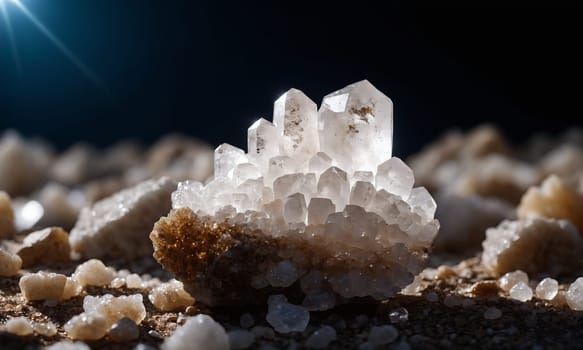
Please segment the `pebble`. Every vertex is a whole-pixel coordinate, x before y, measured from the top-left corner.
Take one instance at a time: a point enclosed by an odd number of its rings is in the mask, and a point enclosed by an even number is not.
[[[22,259],[17,255],[4,250],[0,247],[0,277],[9,277],[13,276],[18,275],[22,265]]]
[[[319,329],[314,332],[307,340],[305,345],[309,348],[320,349],[327,348],[332,341],[336,340],[337,336],[336,331],[333,327],[326,325]]]
[[[131,318],[124,317],[118,321],[113,324],[109,330],[108,334],[111,340],[115,342],[125,342],[137,339],[140,334],[139,329],[135,322]]]
[[[368,337],[368,342],[375,346],[383,345],[388,344],[394,342],[398,338],[399,334],[396,328],[392,326],[388,325],[378,326],[372,327]]]
[[[250,347],[254,343],[255,339],[255,334],[250,331],[246,330],[234,330],[227,333],[229,339],[230,349],[246,349]]]
[[[494,307],[489,307],[485,310],[484,314],[484,318],[488,320],[494,320],[500,318],[502,315],[502,313],[498,308]]]

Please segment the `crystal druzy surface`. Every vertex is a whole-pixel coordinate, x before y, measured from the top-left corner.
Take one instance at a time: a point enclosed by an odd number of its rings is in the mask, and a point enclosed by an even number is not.
[[[196,298],[211,303],[240,299],[247,288],[251,296],[257,291],[298,287],[309,301],[320,300],[324,305],[333,306],[335,298],[372,297],[379,299],[390,297],[413,281],[413,276],[420,272],[439,226],[434,217],[436,203],[424,187],[414,188],[414,173],[401,159],[392,156],[393,120],[393,105],[390,99],[365,80],[348,86],[324,97],[320,108],[298,89],[291,89],[275,101],[273,122],[261,118],[248,129],[248,152],[228,144],[220,145],[215,152],[215,177],[205,184],[193,181],[182,182],[172,196],[173,212],[156,225],[152,234],[156,258],[180,279]],[[229,284],[238,291],[239,297],[225,291]],[[225,269],[215,270],[226,260]]]

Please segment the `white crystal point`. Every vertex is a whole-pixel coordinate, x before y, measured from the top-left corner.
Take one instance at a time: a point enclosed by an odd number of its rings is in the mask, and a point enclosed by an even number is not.
[[[368,208],[371,203],[376,195],[376,191],[374,185],[368,182],[361,181],[357,181],[352,188],[350,195],[349,204],[356,205],[364,208]]]
[[[392,155],[393,131],[393,103],[389,98],[379,91],[367,80],[363,80],[324,97],[319,113],[319,126],[320,150],[328,154],[345,170],[375,170],[378,165]]]
[[[408,199],[414,184],[414,175],[412,170],[400,159],[396,157],[394,157],[379,165],[377,171],[375,179],[375,183],[377,190],[384,189],[391,193],[399,196],[403,199]]]
[[[287,223],[302,223],[306,220],[307,210],[306,203],[304,195],[300,193],[295,193],[287,198],[284,208],[284,218]]]
[[[343,209],[348,200],[350,189],[350,185],[348,181],[346,172],[336,167],[331,167],[323,173],[320,176],[317,187],[319,197],[325,197],[330,198],[338,210]]]
[[[326,153],[322,152],[318,152],[310,159],[309,166],[309,170],[318,174],[329,168],[332,164],[332,160]]]
[[[238,164],[247,163],[247,157],[244,151],[236,147],[226,143],[224,143],[217,147],[214,154],[215,178],[227,178],[232,179],[234,170]]]
[[[296,89],[290,89],[274,102],[273,122],[276,126],[279,137],[283,137],[282,147],[283,151],[286,155],[307,158],[312,155],[319,146],[317,129],[318,121],[317,105],[301,91]]]
[[[417,187],[412,190],[409,197],[408,201],[411,205],[412,209],[423,218],[424,222],[428,222],[434,219],[437,206],[437,204],[433,198],[427,190],[423,187]]]
[[[248,154],[249,158],[255,160],[259,168],[266,171],[269,159],[277,155],[278,151],[278,147],[277,131],[275,125],[268,121],[260,117],[248,130]]]
[[[558,293],[559,284],[555,279],[549,278],[544,278],[536,287],[535,292],[537,297],[541,299],[548,300],[552,300]]]

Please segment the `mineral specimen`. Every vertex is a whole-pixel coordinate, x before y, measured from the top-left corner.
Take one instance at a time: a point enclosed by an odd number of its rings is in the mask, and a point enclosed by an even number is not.
[[[557,280],[550,278],[546,278],[539,282],[539,283],[536,287],[535,292],[537,297],[541,299],[547,300],[551,300],[557,295],[559,286]]]
[[[100,260],[95,259],[91,259],[80,265],[76,269],[72,277],[82,286],[90,285],[95,286],[102,286],[107,285],[114,279],[116,275],[115,271],[111,268],[106,267]]]
[[[519,221],[504,221],[497,227],[488,229],[486,233],[486,239],[483,243],[482,263],[495,274],[499,275],[519,269],[531,274],[542,273],[547,273],[553,276],[568,273],[578,272],[582,268],[581,253],[583,249],[583,239],[577,229],[569,221],[547,219],[536,217],[535,218]]]
[[[166,177],[155,180],[149,180],[129,189],[117,193],[110,197],[97,202],[93,207],[83,209],[77,222],[70,235],[70,242],[73,249],[86,257],[124,257],[129,259],[151,253],[151,244],[147,237],[148,233],[151,229],[154,222],[169,211],[171,206],[170,197],[171,192],[176,188],[175,182]]]
[[[16,317],[8,320],[4,326],[5,330],[9,332],[21,336],[25,336],[33,334],[33,328],[29,320],[25,317]]]
[[[194,304],[194,300],[183,288],[183,284],[175,280],[169,281],[171,282],[161,284],[157,287],[153,288],[148,297],[150,301],[158,310],[165,311],[173,311],[182,310],[189,306]]]
[[[261,118],[248,129],[248,153],[225,143],[215,150],[215,177],[205,184],[194,181],[181,182],[172,196],[173,211],[156,224],[151,235],[157,260],[185,284],[185,288],[198,300],[210,304],[259,302],[275,290],[291,289],[299,284],[304,295],[326,293],[344,298],[367,297],[382,299],[392,296],[413,281],[413,276],[421,272],[428,252],[440,224],[433,218],[437,205],[425,188],[413,188],[414,176],[410,168],[398,158],[392,156],[392,101],[366,81],[361,81],[325,97],[320,108],[300,91],[292,88],[275,102],[273,123]]]
[[[166,339],[162,345],[163,350],[229,350],[229,339],[224,329],[220,324],[216,322],[208,315],[201,314],[191,318],[181,327],[176,330],[173,335]]]

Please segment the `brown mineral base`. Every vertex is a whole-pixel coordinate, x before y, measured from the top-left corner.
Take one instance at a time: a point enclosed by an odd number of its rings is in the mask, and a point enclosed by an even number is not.
[[[311,333],[323,325],[330,325],[336,329],[339,338],[330,344],[329,349],[356,349],[365,341],[372,326],[391,324],[399,331],[399,340],[385,348],[396,348],[405,336],[411,349],[451,348],[532,348],[536,346],[544,348],[570,348],[583,341],[583,313],[570,310],[567,306],[556,306],[549,302],[534,299],[524,303],[505,298],[500,290],[489,288],[475,288],[473,295],[472,286],[478,281],[494,280],[482,272],[475,258],[463,262],[451,268],[441,268],[437,277],[431,280],[423,279],[423,285],[427,287],[417,296],[399,295],[389,301],[345,305],[326,312],[312,312],[309,326],[304,332],[287,335],[273,333],[263,337],[257,337],[250,349],[258,349],[268,344],[276,348],[287,348],[294,344],[301,348]],[[68,339],[62,325],[73,316],[82,312],[82,295],[52,307],[42,302],[26,302],[18,287],[18,278],[1,278],[0,283],[0,323],[9,317],[24,316],[31,320],[39,322],[53,321],[58,327],[58,333],[54,338],[36,336],[20,337],[6,333],[0,333],[0,349],[21,349],[26,346],[39,347]],[[240,329],[239,318],[243,313],[250,313],[256,321],[255,325],[269,327],[264,319],[266,307],[234,307],[210,309],[198,304],[188,309],[186,313],[156,311],[144,292],[144,302],[148,313],[140,328],[140,337],[136,341],[118,344],[106,339],[87,343],[92,349],[130,349],[141,343],[156,347],[162,343],[162,338],[170,335],[184,321],[186,316],[201,312],[209,314],[227,330]],[[123,288],[88,287],[88,294],[99,295],[109,293],[115,295],[132,294],[140,291]],[[502,315],[496,319],[486,319],[484,315],[487,309],[493,307],[499,309]],[[394,311],[400,313],[404,307],[409,316],[396,320],[390,315]],[[74,266],[61,265],[58,271],[67,273],[73,270]]]

